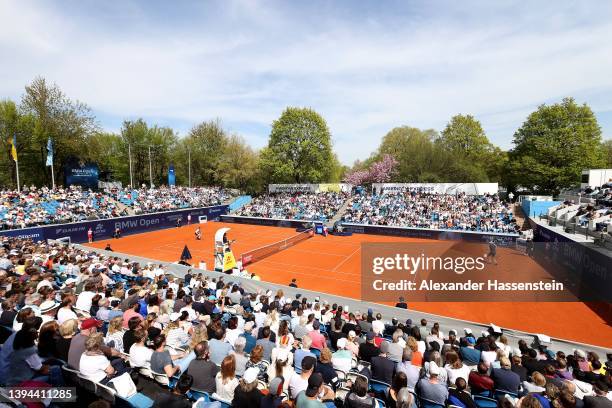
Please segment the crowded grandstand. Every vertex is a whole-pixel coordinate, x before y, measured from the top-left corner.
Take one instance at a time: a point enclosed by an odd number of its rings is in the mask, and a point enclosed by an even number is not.
[[[386,319],[373,307],[360,311],[326,301],[325,294],[311,298],[285,295],[282,289],[249,291],[239,281],[189,271],[179,279],[165,265],[139,262],[72,246],[3,237],[0,252],[0,281],[2,293],[0,379],[5,387],[35,382],[58,386],[78,386],[79,405],[98,398],[125,406],[167,405],[209,407],[288,407],[333,406],[356,407],[493,407],[497,406],[568,407],[605,407],[611,404],[612,361],[592,350],[557,350],[544,335],[529,341],[509,337],[495,324],[482,334],[458,327],[445,329],[437,322],[424,319]]]

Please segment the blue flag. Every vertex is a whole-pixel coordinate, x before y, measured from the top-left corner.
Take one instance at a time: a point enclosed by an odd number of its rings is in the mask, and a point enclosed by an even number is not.
[[[48,138],[47,147],[47,153],[46,166],[52,166],[53,164],[53,156],[54,154],[52,141],[50,137]]]

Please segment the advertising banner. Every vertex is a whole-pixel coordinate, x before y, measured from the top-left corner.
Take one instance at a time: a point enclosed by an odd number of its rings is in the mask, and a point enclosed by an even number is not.
[[[98,186],[98,182],[99,170],[97,165],[92,163],[86,163],[82,161],[77,162],[68,162],[65,166],[64,170],[65,178],[65,186],[78,185],[84,188],[96,189]]]
[[[187,216],[191,215],[192,219],[196,219],[200,216],[207,216],[208,220],[218,219],[223,214],[227,213],[227,205],[216,206],[156,213],[134,216],[86,221],[68,224],[59,224],[16,230],[0,231],[0,236],[30,238],[37,240],[55,239],[69,237],[74,243],[87,242],[87,229],[92,228],[94,240],[111,238],[118,227],[121,231],[122,235],[126,235],[145,232],[158,229],[175,227],[177,219],[181,219],[181,224],[186,224]]]
[[[352,188],[351,184],[341,183],[324,183],[320,184],[269,184],[268,189],[268,193],[299,193],[297,192],[306,193],[333,192],[350,192]]]
[[[299,192],[306,193],[313,193],[318,191],[318,184],[269,184],[268,189],[269,193],[295,193]]]
[[[220,217],[222,222],[233,223],[251,224],[256,225],[272,226],[294,228],[310,228],[312,225],[312,221],[304,220],[275,219],[269,218],[263,218],[242,216],[228,215],[223,215]]]
[[[170,186],[174,186],[175,184],[175,172],[174,165],[172,164],[170,164],[168,171],[168,185]]]
[[[383,235],[420,238],[440,240],[462,240],[476,242],[488,242],[494,239],[498,246],[515,246],[519,234],[512,234],[494,233],[471,231],[449,230],[442,230],[422,228],[408,228],[347,223],[342,224],[344,231],[353,233]]]
[[[473,195],[496,194],[498,191],[498,183],[373,183],[372,187],[375,194],[388,194],[406,192],[416,192],[436,194],[455,194],[464,193],[468,195]]]

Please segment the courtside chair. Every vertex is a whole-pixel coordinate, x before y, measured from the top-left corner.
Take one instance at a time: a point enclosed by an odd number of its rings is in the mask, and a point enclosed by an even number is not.
[[[204,402],[210,402],[211,398],[208,392],[195,388],[191,388],[189,392],[190,392],[190,399],[194,400],[198,400],[203,399]]]
[[[63,376],[66,383],[76,386],[79,386],[80,384],[79,372],[75,370],[68,367],[67,365],[64,365],[61,367]]]
[[[372,379],[371,379],[369,383],[369,387],[370,391],[374,392],[375,396],[377,397],[384,396],[386,400],[386,398],[388,394],[389,389],[391,388],[390,384],[380,381]]]
[[[80,374],[78,374],[79,379],[81,387],[85,389],[87,391],[93,393],[95,396],[97,392],[97,386],[95,382],[86,378]]]
[[[148,408],[153,407],[154,401],[142,393],[138,393],[127,399],[119,396],[120,395],[115,395],[115,408]]]
[[[474,395],[473,398],[474,401],[479,408],[497,408],[497,402],[498,401],[493,398],[483,396],[479,395]]]
[[[107,401],[112,405],[116,404],[115,403],[115,401],[116,391],[112,388],[106,385],[100,383],[96,383],[97,393],[95,394],[104,400]]]
[[[337,399],[344,401],[350,390],[348,387],[342,386],[336,390],[335,397]]]
[[[505,397],[505,395],[509,395],[509,396],[514,398],[518,398],[518,394],[516,393],[505,390],[499,389],[495,389],[494,391],[493,398],[497,400],[498,400],[501,398]]]
[[[419,397],[418,402],[418,404],[419,408],[445,408],[445,404],[441,404],[435,401],[430,400],[425,398]]]
[[[216,401],[220,403],[222,408],[230,408],[232,402],[228,400],[223,400],[225,399],[220,398],[215,394],[213,393],[211,396],[211,402],[212,402]]]
[[[367,385],[369,386],[369,381],[368,377],[360,373],[351,371],[351,372],[346,373],[346,378],[347,382],[349,380],[353,382],[354,383],[356,379],[360,377],[364,379]]]

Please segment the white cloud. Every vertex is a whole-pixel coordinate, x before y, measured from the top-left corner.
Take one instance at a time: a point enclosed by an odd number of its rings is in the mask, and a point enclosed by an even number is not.
[[[608,46],[612,37],[611,6],[606,2],[538,4],[507,2],[501,4],[444,2],[429,6],[390,2],[385,10],[353,10],[351,2],[310,4],[239,1],[217,3],[182,3],[179,9],[153,3],[121,2],[109,4],[0,2],[0,14],[7,23],[0,25],[0,51],[5,57],[0,65],[0,96],[18,99],[25,85],[37,74],[57,83],[68,95],[88,103],[102,117],[105,128],[116,130],[123,118],[143,116],[150,120],[172,124],[183,133],[197,121],[218,118],[257,147],[264,145],[270,124],[287,105],[309,106],[320,112],[327,120],[334,135],[336,149],[344,163],[368,156],[391,127],[406,125],[441,129],[454,113],[471,113],[481,120],[492,141],[505,148],[510,146],[512,133],[537,105],[571,95],[601,112],[611,110],[612,56]],[[612,124],[603,124],[609,133]]]

